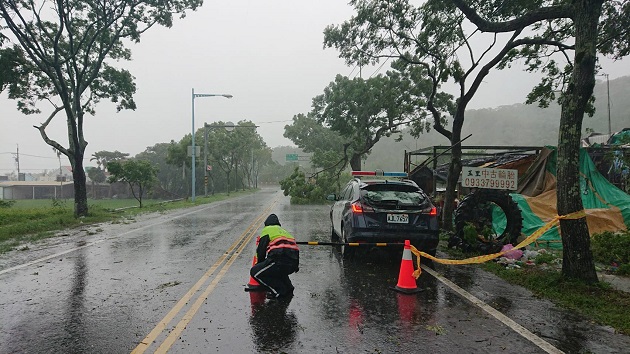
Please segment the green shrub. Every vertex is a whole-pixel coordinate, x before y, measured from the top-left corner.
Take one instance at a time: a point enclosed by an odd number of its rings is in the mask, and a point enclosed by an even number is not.
[[[535,264],[545,264],[545,263],[549,264],[553,262],[557,257],[552,253],[540,253],[534,260]]]
[[[595,261],[607,264],[614,262],[620,264],[630,264],[630,231],[616,232],[609,232],[607,231],[593,236],[591,240],[591,247]]]
[[[617,274],[622,275],[630,275],[630,264],[623,264],[621,265],[620,265],[617,271]]]
[[[13,206],[16,202],[15,200],[0,200],[0,208],[9,208]]]
[[[471,244],[475,244],[477,240],[477,231],[475,225],[469,222],[468,222],[464,225],[463,232],[463,238],[466,243]]]

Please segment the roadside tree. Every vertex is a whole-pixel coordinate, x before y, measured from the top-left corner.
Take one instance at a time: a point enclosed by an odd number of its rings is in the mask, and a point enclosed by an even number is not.
[[[116,150],[112,152],[103,150],[93,153],[89,161],[96,161],[98,168],[106,171],[106,167],[109,162],[125,160],[129,157],[130,153],[123,153]]]
[[[187,194],[191,189],[190,185],[191,181],[190,175],[187,175],[187,170],[191,169],[190,162],[191,158],[187,156],[187,147],[191,145],[191,135],[187,134],[178,142],[171,140],[167,149],[166,163],[176,168],[181,168],[180,173],[183,181],[184,191],[183,195],[189,195]]]
[[[220,121],[209,124],[208,131],[208,161],[212,166],[216,166],[225,173],[225,189],[229,195],[231,189],[238,189],[240,180],[241,187],[244,187],[243,179],[248,179],[250,185],[251,184],[253,173],[253,165],[258,161],[258,165],[257,169],[260,169],[262,163],[269,163],[271,152],[256,130],[253,122],[244,120],[237,123],[232,132],[224,128],[225,122]],[[218,186],[214,183],[218,181],[214,167],[208,178],[212,181],[211,189],[213,194]],[[199,145],[203,147],[203,130],[199,135],[201,138]],[[256,161],[256,157],[262,158]],[[239,175],[239,168],[242,173]]]
[[[24,51],[17,45],[10,45],[7,37],[0,33],[0,93],[7,89],[9,98],[14,98],[20,92],[20,88],[26,86],[30,70],[32,70],[27,60],[24,56]]]
[[[187,195],[187,191],[186,187],[188,184],[184,182],[179,164],[172,165],[167,162],[170,147],[171,143],[158,143],[145,149],[145,151],[141,152],[134,156],[135,159],[148,161],[158,169],[156,184],[152,190],[153,194],[159,196],[167,198],[182,198]]]
[[[579,153],[584,113],[593,114],[592,97],[597,67],[597,52],[618,59],[628,55],[630,48],[630,1],[585,0],[567,1],[518,1],[513,4],[512,13],[501,17],[494,16],[491,12],[481,13],[465,0],[451,0],[478,29],[485,32],[502,33],[529,26],[534,32],[536,37],[545,41],[511,53],[507,59],[525,58],[530,70],[541,70],[546,75],[528,96],[530,102],[538,101],[543,107],[556,98],[561,106],[561,113],[558,142],[557,185],[557,210],[559,215],[566,215],[583,210],[581,195],[579,168]],[[563,251],[562,275],[566,277],[581,279],[588,282],[598,282],[590,246],[590,235],[585,218],[561,220]],[[553,55],[559,51],[567,63],[561,68]]]
[[[449,140],[452,146],[443,216],[445,229],[452,229],[452,215],[457,181],[461,172],[461,140],[466,108],[473,98],[485,78],[513,48],[530,43],[531,39],[522,35],[523,27],[514,28],[504,37],[493,35],[485,36],[477,31],[469,31],[465,16],[452,4],[446,1],[430,0],[419,6],[414,6],[407,0],[380,1],[378,0],[353,2],[357,14],[341,25],[326,27],[324,45],[337,48],[348,64],[360,65],[375,64],[385,59],[397,58],[391,66],[414,83],[424,77],[429,79],[429,89],[419,90],[409,103],[414,104],[418,110],[428,110],[432,117],[432,127]],[[501,18],[511,11],[511,7],[494,7],[485,3],[476,3],[479,11],[492,13]],[[452,80],[456,85],[455,102],[450,102],[450,95],[443,85]],[[452,125],[449,131],[445,114],[452,117]],[[420,134],[422,125],[416,126],[415,134]]]
[[[426,115],[426,111],[410,105],[409,90],[411,83],[402,79],[397,73],[389,72],[364,79],[359,77],[352,79],[339,75],[324,90],[323,94],[313,98],[312,115],[317,121],[338,134],[343,140],[343,150],[344,165],[349,164],[352,170],[361,170],[362,160],[382,137],[400,133],[400,128],[408,125],[413,121],[421,121]],[[422,85],[424,82],[416,82],[415,85]]]
[[[132,159],[133,160],[119,161],[115,161],[108,163],[107,168],[110,173],[108,180],[109,183],[124,182],[128,184],[135,199],[138,200],[141,209],[143,197],[147,190],[154,184],[157,179],[157,175],[158,169],[149,162],[148,161]]]
[[[83,131],[85,114],[95,114],[95,107],[102,100],[109,100],[115,103],[118,110],[136,108],[133,98],[136,88],[133,77],[129,71],[112,66],[117,60],[130,60],[131,52],[123,44],[139,41],[142,34],[154,25],[171,26],[175,15],[184,17],[187,10],[201,6],[202,0],[176,0],[165,2],[114,0],[105,2],[78,0],[45,0],[36,2],[22,1],[0,1],[0,33],[5,40],[10,40],[12,44],[3,44],[4,48],[18,46],[23,52],[23,57],[27,62],[25,66],[34,70],[28,71],[28,79],[20,78],[20,84],[15,92],[10,92],[10,97],[18,101],[18,109],[25,114],[41,113],[37,105],[41,100],[50,103],[52,107],[49,115],[41,125],[35,126],[45,142],[67,156],[72,167],[75,193],[74,216],[84,216],[88,214],[86,179],[83,160],[87,143]],[[60,111],[65,112],[69,145],[65,146],[47,136],[46,128]]]
[[[337,175],[347,167],[349,152],[348,153],[349,146],[341,135],[327,127],[317,120],[313,112],[306,114],[299,113],[293,117],[292,124],[285,126],[284,137],[289,139],[304,152],[311,155],[310,162],[311,166],[318,168],[329,170]]]
[[[272,149],[268,147],[267,148],[256,150],[252,153],[254,153],[251,170],[251,179],[252,177],[251,186],[254,188],[258,188],[258,183],[265,167],[274,164],[272,157]]]

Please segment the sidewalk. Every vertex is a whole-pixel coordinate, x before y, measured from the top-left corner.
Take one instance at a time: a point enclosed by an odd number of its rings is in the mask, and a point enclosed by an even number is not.
[[[606,282],[610,284],[614,289],[627,292],[630,292],[630,278],[628,277],[618,276],[610,274],[598,273],[598,277],[600,281]]]

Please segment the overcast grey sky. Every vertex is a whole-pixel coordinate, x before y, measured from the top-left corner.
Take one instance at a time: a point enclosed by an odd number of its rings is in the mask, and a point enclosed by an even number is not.
[[[89,144],[86,150],[86,158],[101,150],[126,152],[134,155],[157,143],[177,141],[191,132],[191,88],[197,93],[233,94],[233,100],[220,97],[196,98],[195,103],[195,126],[200,129],[204,122],[250,120],[259,125],[258,132],[270,147],[293,144],[283,137],[284,128],[295,114],[309,112],[312,99],[338,74],[357,76],[357,71],[347,67],[334,49],[323,49],[323,29],[329,24],[339,24],[352,16],[354,10],[342,0],[299,1],[283,0],[235,0],[220,2],[206,0],[201,8],[184,19],[175,21],[173,28],[154,27],[144,35],[139,44],[129,45],[134,60],[118,65],[129,70],[136,77],[137,91],[135,98],[138,109],[116,113],[113,104],[103,103],[97,106],[96,116],[86,116],[85,137]],[[44,143],[34,125],[42,123],[51,111],[51,106],[41,103],[42,116],[25,116],[17,111],[15,103],[2,94],[0,98],[0,114],[2,125],[0,136],[0,175],[16,171],[14,155],[19,144],[20,170],[25,173],[58,168],[59,163],[51,147]],[[538,79],[518,68],[490,74],[468,108],[493,107],[521,102]],[[59,113],[47,131],[49,135],[67,147],[65,116]],[[609,73],[611,79],[630,74],[627,63],[604,61],[604,71]],[[363,70],[362,77],[367,78],[374,72],[375,68]],[[70,165],[62,155],[62,165]],[[86,160],[85,166],[96,165]]]

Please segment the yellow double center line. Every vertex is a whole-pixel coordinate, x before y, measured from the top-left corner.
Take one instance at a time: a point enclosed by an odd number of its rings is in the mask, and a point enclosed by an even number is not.
[[[192,319],[206,299],[226,273],[229,268],[255,235],[259,225],[264,219],[275,205],[278,200],[274,200],[267,209],[266,209],[249,225],[247,229],[189,290],[131,353],[134,354],[144,353],[148,348],[165,329],[174,318],[181,312],[191,299],[207,281],[216,270],[228,259],[217,275],[207,287],[204,292],[199,295],[195,301],[168,336],[156,350],[155,353],[166,353],[175,342]]]

